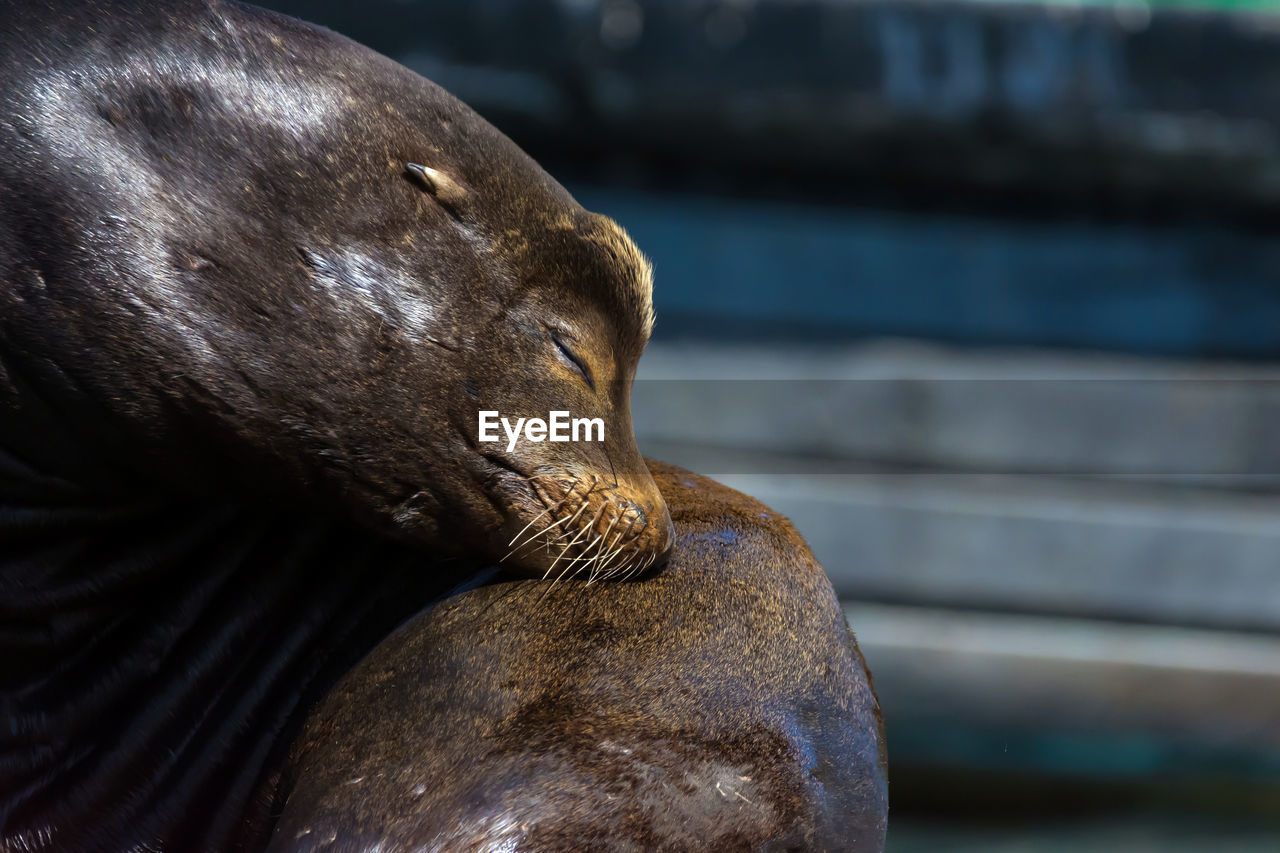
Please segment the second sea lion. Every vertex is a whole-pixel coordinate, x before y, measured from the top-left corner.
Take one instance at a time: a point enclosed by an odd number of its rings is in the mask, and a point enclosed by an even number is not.
[[[680,533],[676,550],[665,572],[633,583],[598,585],[528,581],[500,582],[456,594],[424,611],[392,635],[343,679],[310,716],[276,793],[279,812],[270,853],[325,851],[609,851],[882,850],[888,814],[884,732],[868,671],[825,575],[791,524],[749,497],[678,468],[652,463]]]

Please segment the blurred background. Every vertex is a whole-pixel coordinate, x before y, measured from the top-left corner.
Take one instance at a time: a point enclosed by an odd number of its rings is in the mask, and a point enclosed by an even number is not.
[[[890,851],[1280,850],[1280,229],[1280,9],[1268,2],[884,2],[880,0],[279,0],[266,5],[334,28],[407,64],[456,94],[524,146],[586,205],[619,220],[655,262],[658,326],[632,397],[641,449],[751,492],[793,519],[829,572],[873,670],[887,721],[891,764]]]

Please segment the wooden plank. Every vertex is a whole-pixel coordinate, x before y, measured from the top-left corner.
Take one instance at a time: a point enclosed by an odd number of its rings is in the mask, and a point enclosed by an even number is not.
[[[810,340],[847,343],[857,335],[891,335],[996,344],[1085,347],[1171,355],[1207,353],[1272,356],[1280,350],[1280,245],[1269,237],[1212,223],[1165,226],[1005,219],[847,207],[772,203],[737,198],[573,186],[582,204],[616,218],[655,261],[658,335],[749,340]]]
[[[903,344],[821,349],[656,344],[644,358],[633,395],[635,426],[642,450],[722,480],[758,497],[794,520],[842,593],[867,599],[1272,630],[1280,628],[1280,495],[1275,494],[1276,369],[1020,351],[979,352]]]
[[[1280,636],[910,607],[848,603],[845,611],[873,672],[889,730],[890,749],[896,764],[955,764],[993,769],[1030,768],[1044,772],[1126,777],[1205,771],[1275,779],[1280,767]]]
[[[835,459],[864,460],[968,472],[1126,475],[1183,482],[1193,478],[1238,477],[1242,483],[1280,474],[1280,444],[1273,440],[1274,425],[1280,421],[1280,366],[1148,359],[1020,349],[968,349],[904,342],[816,346],[746,345],[685,342],[652,344],[641,362],[632,397],[636,432],[642,439]]]
[[[793,520],[842,594],[877,600],[917,602],[1181,623],[1280,629],[1280,499],[1269,495],[1203,494],[1198,497],[1032,477],[992,477],[939,474],[721,474],[696,448],[687,454],[644,445],[645,449],[713,476],[756,497]]]

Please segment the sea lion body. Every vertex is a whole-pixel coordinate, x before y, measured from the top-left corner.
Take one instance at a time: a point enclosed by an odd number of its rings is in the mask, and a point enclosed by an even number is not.
[[[456,594],[415,617],[349,673],[309,718],[285,773],[271,852],[386,850],[463,851],[495,850],[596,851],[882,850],[887,810],[885,750],[880,714],[864,662],[824,573],[791,525],[754,500],[673,466],[652,465],[680,533],[674,556],[662,574],[625,584],[501,582]]]
[[[0,0],[0,754],[0,850],[231,850],[267,823],[251,799],[311,701],[399,622],[525,537],[505,565],[528,572],[636,569],[660,562],[672,534],[665,507],[633,444],[628,386],[651,323],[649,266],[616,225],[583,209],[515,145],[446,92],[387,59],[328,31],[231,1]],[[521,417],[562,409],[607,423],[602,443],[479,444],[477,410]]]

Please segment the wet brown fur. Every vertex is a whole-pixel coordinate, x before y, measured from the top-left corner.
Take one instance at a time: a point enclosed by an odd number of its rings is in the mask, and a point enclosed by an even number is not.
[[[280,793],[282,808],[271,851],[470,850],[604,851],[881,850],[887,809],[884,733],[867,670],[826,577],[791,524],[759,503],[705,478],[659,463],[650,463],[680,532],[676,551],[665,571],[633,583],[595,585],[525,581],[497,583],[457,594],[402,627],[348,675],[313,714],[296,744]]]

